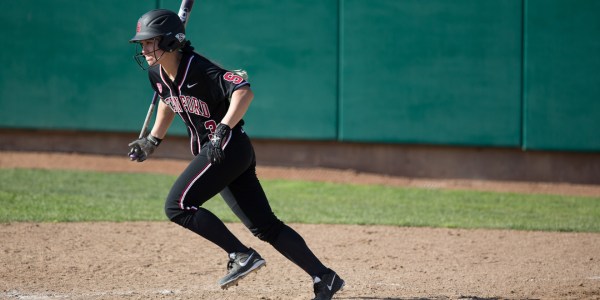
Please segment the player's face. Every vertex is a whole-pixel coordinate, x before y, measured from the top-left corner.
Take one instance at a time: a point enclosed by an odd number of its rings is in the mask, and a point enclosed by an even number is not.
[[[158,40],[156,39],[151,39],[147,40],[144,40],[140,42],[140,43],[142,47],[142,56],[143,54],[149,66],[151,66],[157,63],[158,59],[164,54],[163,50],[159,49],[158,44]]]

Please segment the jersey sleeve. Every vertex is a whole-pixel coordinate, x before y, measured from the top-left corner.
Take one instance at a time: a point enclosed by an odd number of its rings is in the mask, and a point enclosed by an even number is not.
[[[234,91],[244,86],[250,86],[250,83],[241,76],[232,71],[226,70],[214,65],[207,69],[207,75],[210,80],[214,82],[219,90],[215,92],[217,92],[228,99],[230,98]]]

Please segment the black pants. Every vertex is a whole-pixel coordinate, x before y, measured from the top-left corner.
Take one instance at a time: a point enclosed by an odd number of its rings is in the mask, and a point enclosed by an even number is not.
[[[247,228],[258,238],[270,243],[277,250],[312,276],[320,275],[327,272],[327,268],[319,261],[308,247],[302,237],[295,231],[281,221],[274,215],[264,192],[256,175],[256,163],[255,154],[250,140],[241,127],[234,127],[224,147],[225,159],[218,165],[211,165],[207,159],[205,146],[192,161],[175,182],[166,200],[165,211],[169,219],[193,231],[216,244],[229,253],[248,250],[225,226],[218,218],[200,206],[218,193]]]
[[[175,182],[167,198],[165,209],[167,215],[171,220],[182,214],[186,214],[197,209],[204,203],[220,192],[222,196],[234,211],[240,218],[245,225],[252,224],[259,226],[263,223],[269,223],[276,222],[276,218],[272,212],[263,190],[257,178],[255,171],[256,164],[254,151],[248,137],[241,128],[237,127],[232,130],[231,135],[224,149],[226,158],[218,165],[210,164],[206,155],[206,147],[202,146],[202,151],[192,161]],[[236,197],[244,199],[238,203]]]

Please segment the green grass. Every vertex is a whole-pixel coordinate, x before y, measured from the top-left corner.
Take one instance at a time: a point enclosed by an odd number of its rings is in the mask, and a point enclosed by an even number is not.
[[[261,180],[273,209],[280,218],[287,222],[310,223],[367,224],[464,228],[496,228],[528,230],[600,232],[600,197],[578,197],[468,191],[439,190],[368,185],[352,185],[301,181]],[[0,222],[30,221],[35,222],[118,221],[164,221],[163,201],[176,177],[166,175],[18,169],[0,169]],[[239,222],[218,195],[204,205],[227,222]]]

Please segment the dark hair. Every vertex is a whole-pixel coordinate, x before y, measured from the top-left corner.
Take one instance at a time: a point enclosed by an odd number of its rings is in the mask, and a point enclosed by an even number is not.
[[[195,47],[191,46],[191,42],[188,39],[181,48],[180,48],[183,53],[190,53],[194,52],[194,48]]]
[[[219,68],[223,68],[221,65],[209,59],[205,56],[194,51],[194,47],[192,45],[191,47],[191,43],[188,39],[180,49],[181,52],[184,53],[193,53],[197,55],[201,59],[211,63],[219,67]]]

